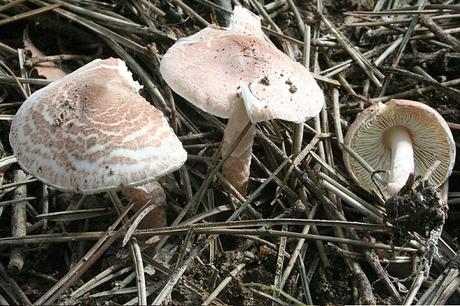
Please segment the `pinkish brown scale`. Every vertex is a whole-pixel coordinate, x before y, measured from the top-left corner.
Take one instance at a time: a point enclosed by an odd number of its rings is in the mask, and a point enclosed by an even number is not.
[[[23,133],[25,137],[27,137],[31,134],[33,130],[32,129],[28,123],[26,123],[23,128]]]
[[[138,162],[137,160],[129,158],[130,157],[120,156],[115,156],[117,157],[113,157],[104,161],[105,163],[114,165],[114,164],[133,165],[137,164]]]
[[[91,154],[87,154],[81,155],[81,160],[86,160],[92,163],[96,163],[99,160],[107,156],[107,152],[100,150],[101,151],[97,151]]]

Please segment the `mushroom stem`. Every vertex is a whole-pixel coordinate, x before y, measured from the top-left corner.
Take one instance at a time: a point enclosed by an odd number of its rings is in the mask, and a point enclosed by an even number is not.
[[[394,195],[405,185],[410,174],[413,173],[415,168],[414,163],[414,157],[411,138],[406,128],[402,127],[393,127],[388,133],[388,143],[391,149],[391,156],[390,175],[387,188],[390,195]]]
[[[154,209],[143,218],[138,227],[139,229],[157,228],[167,226],[166,211],[164,206],[166,203],[166,196],[163,187],[157,181],[153,181],[144,185],[135,187],[122,187],[121,190],[122,194],[130,201],[134,203],[132,210],[136,212],[143,208],[148,201],[152,205],[162,204],[162,205]]]
[[[234,150],[227,159],[223,165],[222,172],[225,178],[239,191],[241,195],[245,196],[250,173],[250,169],[252,149],[255,133],[255,125],[253,124],[246,133]],[[224,131],[222,151],[222,156],[225,156],[230,149],[232,144],[238,137],[242,130],[250,121],[246,111],[244,101],[241,99],[235,106],[235,107]]]

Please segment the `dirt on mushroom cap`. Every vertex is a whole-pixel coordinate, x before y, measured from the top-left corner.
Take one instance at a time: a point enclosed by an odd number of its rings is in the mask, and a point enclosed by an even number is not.
[[[169,49],[161,61],[160,70],[163,77],[171,88],[180,95],[203,110],[220,117],[229,118],[235,104],[239,101],[240,84],[248,84],[251,91],[261,104],[256,111],[260,112],[252,117],[257,117],[259,121],[277,118],[298,122],[302,122],[318,113],[323,106],[324,98],[321,90],[311,75],[304,67],[290,59],[287,55],[257,36],[213,27],[209,27],[191,36],[181,39]],[[264,79],[269,79],[269,83],[260,81]],[[293,91],[293,85],[298,89]],[[292,84],[287,84],[288,79]]]

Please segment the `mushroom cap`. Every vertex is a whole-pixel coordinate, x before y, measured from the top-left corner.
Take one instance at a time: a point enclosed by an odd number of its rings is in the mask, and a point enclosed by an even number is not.
[[[252,35],[255,35],[261,37],[265,37],[261,25],[261,21],[259,16],[254,14],[249,10],[241,6],[236,5],[233,10],[232,15],[229,26],[226,28],[227,30],[236,31]]]
[[[88,194],[105,191],[123,186],[133,186],[146,183],[180,168],[186,160],[186,153],[163,114],[138,94],[139,84],[133,80],[123,60],[111,58],[104,60],[95,60],[61,79],[33,93],[22,105],[16,114],[12,123],[10,134],[10,142],[19,163],[22,168],[47,184],[63,191],[70,191]]]
[[[181,96],[201,109],[222,118],[229,118],[236,103],[241,99],[240,90],[241,85],[247,85],[255,99],[256,103],[252,103],[252,109],[248,111],[253,122],[274,119],[281,119],[300,123],[318,114],[324,103],[324,97],[322,91],[312,76],[305,67],[291,59],[259,35],[252,35],[241,31],[218,28],[210,26],[191,36],[178,40],[166,53],[163,57],[160,64],[160,71],[164,79],[173,90]]]
[[[430,179],[431,183],[435,186],[441,185],[450,174],[454,165],[456,150],[452,134],[446,122],[438,112],[423,103],[407,100],[399,100],[393,99],[384,104],[380,103],[374,104],[360,113],[348,130],[343,143],[349,146],[375,170],[389,170],[391,163],[391,149],[385,145],[384,138],[385,132],[394,127],[402,127],[406,128],[411,138],[414,153],[415,175],[423,175],[437,159],[441,162],[440,166],[435,170]],[[368,189],[376,188],[370,174],[353,158],[345,150],[343,156],[345,165],[352,178],[359,184]],[[388,181],[388,175],[384,173],[383,177]]]

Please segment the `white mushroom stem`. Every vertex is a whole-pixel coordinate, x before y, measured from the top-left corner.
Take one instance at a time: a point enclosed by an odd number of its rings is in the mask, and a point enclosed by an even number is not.
[[[241,195],[245,196],[250,173],[250,169],[252,148],[255,132],[255,126],[253,123],[244,136],[231,154],[225,162],[222,168],[222,172],[225,178],[239,191]],[[243,129],[250,122],[243,99],[236,105],[224,131],[222,151],[222,156],[225,156],[227,152],[231,149],[232,144],[238,137]]]
[[[390,194],[393,195],[397,193],[405,184],[410,174],[413,173],[415,168],[414,163],[414,156],[411,138],[407,130],[403,127],[394,127],[389,132],[387,140],[391,150],[391,161],[390,176],[387,189]]]
[[[245,196],[250,175],[250,169],[252,149],[255,133],[255,126],[253,123],[242,139],[222,166],[222,172],[224,176],[235,188],[241,195]],[[242,131],[250,121],[246,108],[248,103],[245,95],[249,90],[246,85],[241,84],[241,89],[243,92],[243,97],[236,105],[229,119],[223,136],[222,156],[225,156]],[[264,34],[261,29],[260,18],[249,11],[237,5],[234,10],[229,28],[234,31],[239,31],[252,34],[263,38]]]

